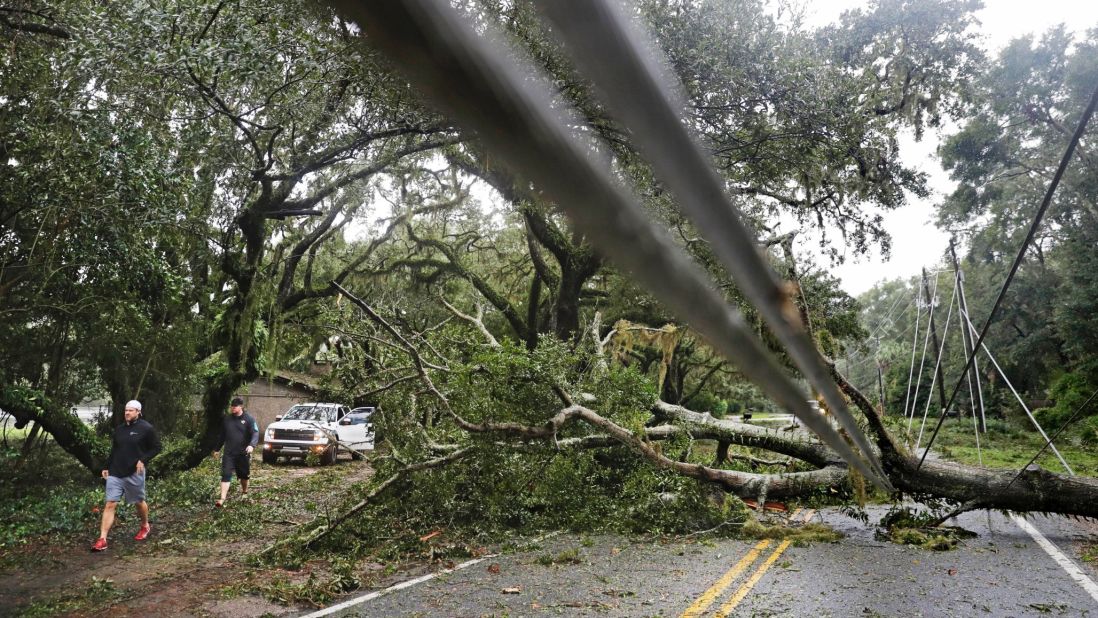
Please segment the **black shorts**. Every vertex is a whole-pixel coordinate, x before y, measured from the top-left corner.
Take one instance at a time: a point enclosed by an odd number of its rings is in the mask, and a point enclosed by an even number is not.
[[[247,481],[250,477],[250,456],[247,452],[234,455],[226,454],[222,457],[222,482],[229,482],[235,472],[239,479]]]

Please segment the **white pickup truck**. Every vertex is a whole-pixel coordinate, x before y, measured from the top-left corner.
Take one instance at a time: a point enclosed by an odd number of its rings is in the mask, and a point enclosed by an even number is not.
[[[279,456],[305,458],[312,453],[318,455],[322,465],[334,464],[341,446],[358,451],[373,449],[374,444],[372,408],[355,409],[353,413],[344,406],[332,403],[304,403],[295,405],[269,425],[265,431],[262,459],[265,463],[274,464]]]

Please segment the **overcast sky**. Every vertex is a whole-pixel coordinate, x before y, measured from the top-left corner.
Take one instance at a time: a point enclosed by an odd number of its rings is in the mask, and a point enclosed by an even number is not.
[[[927,200],[912,200],[910,207],[885,215],[885,226],[892,236],[892,258],[885,263],[877,251],[855,263],[852,258],[832,271],[842,280],[844,289],[854,295],[864,292],[883,279],[906,277],[918,273],[920,267],[934,265],[948,244],[948,237],[930,224],[934,206],[954,185],[941,170],[935,155],[939,136],[928,133],[920,144],[908,139],[901,144],[906,162],[930,174],[933,193]],[[1098,0],[984,0],[985,8],[977,13],[987,50],[999,50],[1011,40],[1029,33],[1041,34],[1052,26],[1063,23],[1071,30],[1081,34],[1098,24]],[[806,18],[809,25],[820,25],[835,21],[844,10],[865,6],[868,2],[853,0],[806,0]]]

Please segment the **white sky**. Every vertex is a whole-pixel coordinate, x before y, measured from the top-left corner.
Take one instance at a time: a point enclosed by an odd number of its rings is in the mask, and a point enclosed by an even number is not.
[[[831,271],[842,280],[843,289],[854,295],[864,292],[883,279],[905,278],[918,273],[920,267],[934,265],[948,246],[948,236],[931,225],[933,206],[952,190],[953,184],[941,169],[934,154],[939,140],[937,135],[927,134],[920,144],[908,139],[900,143],[904,161],[928,173],[933,191],[927,200],[912,199],[908,208],[885,215],[885,227],[892,237],[891,260],[884,262],[877,251],[857,262],[849,256],[846,263]],[[1041,34],[1054,25],[1065,23],[1069,30],[1082,34],[1089,28],[1098,26],[1098,0],[984,0],[985,8],[977,13],[987,50],[996,51],[1013,39],[1029,33]],[[842,11],[868,5],[864,0],[805,0],[807,24],[814,26],[836,21]]]

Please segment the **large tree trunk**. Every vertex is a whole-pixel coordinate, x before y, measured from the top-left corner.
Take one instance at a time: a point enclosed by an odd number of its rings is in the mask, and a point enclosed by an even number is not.
[[[882,462],[890,480],[898,490],[916,498],[930,497],[947,499],[962,505],[962,510],[993,509],[1098,517],[1098,479],[1058,474],[1035,467],[1018,475],[1018,470],[997,470],[937,460],[927,460],[919,467],[919,460],[894,444],[869,401],[859,394],[854,403],[871,417],[871,427],[878,437],[877,446],[881,448]],[[742,486],[724,486],[732,492],[745,497],[765,486],[767,495],[790,497],[798,495],[807,496],[823,487],[844,482],[848,474],[845,464],[835,453],[803,432],[764,429],[756,426],[717,419],[659,401],[654,409],[656,415],[675,422],[697,439],[711,439],[764,449],[787,455],[818,466],[831,473],[815,479],[824,484],[811,488],[789,480],[790,475],[761,475]],[[840,480],[833,477],[835,470],[842,470]],[[845,380],[839,383],[846,389],[851,388]]]
[[[23,427],[33,421],[53,437],[58,445],[75,458],[94,475],[99,475],[108,453],[109,445],[104,439],[100,438],[74,414],[67,409],[56,405],[41,392],[18,386],[0,386],[0,409],[12,415],[16,420],[16,427]]]
[[[889,478],[898,490],[916,496],[931,496],[959,502],[964,510],[983,509],[999,509],[1029,512],[1041,512],[1098,517],[1098,478],[1067,476],[1043,470],[1034,466],[1019,475],[1017,470],[996,470],[975,466],[928,459],[919,466],[919,460],[897,444],[887,430],[879,413],[866,398],[839,373],[832,363],[831,370],[834,378],[856,407],[865,414]]]

